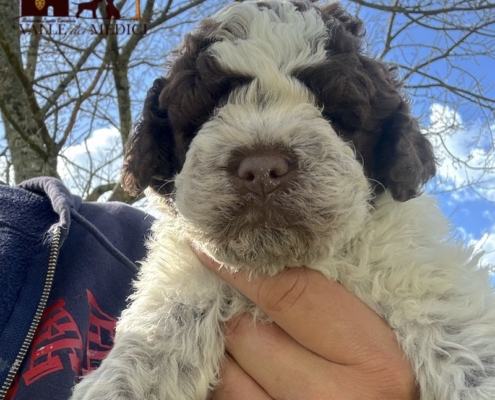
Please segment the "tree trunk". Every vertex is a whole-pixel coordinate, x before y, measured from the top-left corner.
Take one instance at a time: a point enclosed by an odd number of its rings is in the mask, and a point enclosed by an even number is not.
[[[57,171],[57,158],[56,154],[45,158],[41,156],[28,145],[4,118],[5,123],[4,124],[6,139],[9,147],[14,173],[15,182],[18,183],[31,178],[41,176],[51,176],[59,178]],[[35,139],[40,139],[35,135],[30,135]]]
[[[22,67],[22,61],[20,49],[20,33],[18,25],[19,7],[19,0],[0,0],[0,28],[3,40],[0,49],[0,88],[1,96],[0,103],[5,129],[5,134],[13,164],[16,183],[36,176],[47,175],[58,177],[57,170],[57,157],[54,143],[51,138],[47,137],[47,128],[40,113],[33,115],[33,101],[30,103],[26,89],[26,85],[21,82],[19,76],[22,75],[29,81],[34,74],[26,72]],[[17,62],[17,71],[12,64],[13,57]],[[44,141],[41,132],[45,133]]]

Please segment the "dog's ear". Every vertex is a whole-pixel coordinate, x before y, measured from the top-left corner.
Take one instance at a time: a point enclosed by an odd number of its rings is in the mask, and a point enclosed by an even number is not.
[[[368,95],[370,107],[366,121],[363,125],[376,137],[372,149],[368,150],[364,162],[368,177],[380,184],[374,188],[377,194],[383,187],[389,190],[395,200],[400,201],[406,201],[419,195],[422,187],[435,175],[436,170],[435,159],[431,143],[421,131],[417,119],[412,116],[410,105],[402,90],[402,81],[398,76],[397,68],[380,61],[361,56],[360,61],[362,68],[368,75],[369,86]]]
[[[146,97],[141,118],[135,126],[133,133],[126,144],[125,155],[121,175],[121,182],[124,189],[135,197],[142,192],[146,187],[150,186],[160,194],[169,194],[173,189],[173,178],[176,172],[176,166],[174,160],[174,138],[172,128],[168,116],[167,109],[160,105],[160,94],[168,83],[166,78],[160,78],[155,80]]]
[[[333,19],[339,21],[341,26],[346,30],[356,37],[362,37],[365,35],[365,31],[363,27],[363,22],[359,18],[348,13],[346,9],[337,2],[327,4],[316,7],[320,10],[323,19],[327,22]]]
[[[420,192],[421,187],[434,176],[436,171],[434,154],[431,143],[420,130],[417,120],[411,116],[409,105],[403,100],[396,111],[385,121],[380,138],[374,149],[374,158],[375,162],[374,169],[374,178],[385,186],[391,193],[394,199],[398,201],[406,201],[417,196]]]

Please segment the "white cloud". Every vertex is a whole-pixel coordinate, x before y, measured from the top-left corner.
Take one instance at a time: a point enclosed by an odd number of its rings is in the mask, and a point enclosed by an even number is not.
[[[103,128],[95,130],[85,141],[67,147],[62,150],[59,159],[58,173],[66,185],[73,193],[85,196],[95,187],[103,183],[109,182],[113,182],[117,179],[122,161],[122,144],[120,134],[118,130],[114,128]]]
[[[473,124],[469,125],[465,124],[461,116],[453,109],[445,105],[433,104],[430,110],[430,125],[426,130],[430,135],[429,137],[435,148],[435,152],[438,160],[437,177],[433,184],[433,192],[453,191],[452,195],[454,200],[459,201],[471,200],[477,197],[476,193],[466,187],[470,187],[483,197],[491,201],[495,201],[495,156],[493,152],[493,144],[491,139],[490,130],[495,130],[495,126],[490,128]]]
[[[474,246],[475,251],[482,251],[484,254],[481,260],[482,265],[489,266],[495,274],[495,225],[490,230],[490,231],[483,234],[481,238],[475,239],[471,239],[468,243],[469,246]]]
[[[489,221],[490,222],[494,222],[495,220],[495,216],[493,212],[494,211],[486,210],[482,213],[483,218]]]

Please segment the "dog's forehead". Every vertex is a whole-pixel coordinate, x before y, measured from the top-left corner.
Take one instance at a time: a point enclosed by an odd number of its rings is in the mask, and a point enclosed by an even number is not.
[[[209,35],[214,41],[208,50],[224,68],[248,75],[257,77],[274,72],[290,75],[293,71],[323,62],[326,58],[325,44],[329,34],[327,28],[319,10],[313,6],[309,4],[286,1],[266,1],[262,2],[253,2],[233,3],[210,18],[215,24]]]

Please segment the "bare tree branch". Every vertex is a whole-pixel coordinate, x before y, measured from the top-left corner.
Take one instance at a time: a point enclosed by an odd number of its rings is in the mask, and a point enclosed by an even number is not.
[[[62,148],[70,134],[74,125],[78,113],[80,109],[82,104],[91,94],[95,88],[100,78],[107,66],[106,62],[101,64],[101,65],[96,74],[93,81],[86,91],[76,100],[74,107],[71,114],[69,122],[64,132],[63,136],[57,144],[59,150]]]
[[[100,196],[109,191],[113,190],[116,184],[117,183],[113,182],[111,183],[107,183],[96,186],[84,199],[84,201],[97,201]]]

